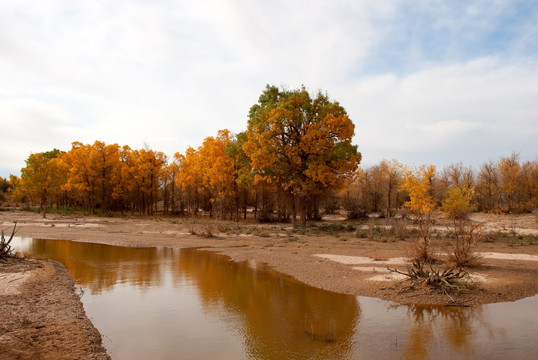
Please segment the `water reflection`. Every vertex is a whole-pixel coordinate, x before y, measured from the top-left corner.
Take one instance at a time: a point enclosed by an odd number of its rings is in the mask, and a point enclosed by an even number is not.
[[[186,359],[210,358],[215,359],[429,359],[475,358],[479,359],[532,358],[538,351],[536,332],[538,328],[538,296],[513,303],[495,304],[470,308],[427,306],[402,306],[371,298],[355,297],[324,291],[304,285],[261,264],[249,262],[236,263],[221,255],[196,249],[136,248],[66,241],[17,239],[15,245],[17,249],[34,255],[50,257],[63,263],[86,293],[82,298],[87,312],[96,326],[105,337],[105,344],[114,359],[174,359],[180,357]]]
[[[179,257],[178,270],[173,273],[182,276],[188,274],[193,277],[205,310],[211,313],[218,313],[221,306],[229,312],[240,325],[238,329],[245,340],[245,347],[249,358],[258,359],[343,359],[351,357],[354,330],[359,319],[360,311],[355,297],[324,291],[307,286],[260,264],[230,262],[215,253],[192,250],[182,250]]]
[[[88,311],[101,332],[113,340],[113,357],[118,358],[123,346],[131,347],[137,334],[136,328],[142,324],[150,330],[170,334],[179,325],[169,321],[173,311],[190,311],[188,320],[178,319],[183,325],[183,332],[198,331],[202,341],[185,344],[170,352],[170,357],[181,352],[185,358],[185,346],[202,347],[207,345],[204,336],[222,338],[228,341],[233,335],[242,343],[243,353],[240,358],[261,359],[345,359],[351,357],[354,332],[360,313],[356,297],[334,293],[306,286],[261,264],[231,262],[227,257],[210,252],[195,249],[141,248],[120,247],[98,244],[36,239],[27,239],[17,244],[18,250],[34,255],[49,257],[63,263],[80,286],[90,290],[91,297],[82,297]],[[211,324],[216,318],[225,324],[225,331],[215,331],[199,324]],[[122,295],[134,289],[148,292],[143,301],[133,296],[127,298]],[[121,314],[133,304],[142,307],[150,306],[153,310],[142,310],[133,318],[133,310],[128,311],[129,315]],[[135,351],[121,354],[124,358],[148,358]],[[94,306],[98,298],[108,298],[107,305],[100,308]],[[109,321],[114,315],[123,323],[123,328]],[[192,297],[200,306],[201,314],[193,316],[196,312]],[[238,358],[234,349],[223,349],[224,353],[234,353],[233,359]],[[201,358],[200,354],[191,348],[192,358]],[[177,346],[177,341],[171,340],[171,344],[161,346]],[[139,313],[147,313],[149,318],[143,318]],[[152,336],[144,332],[141,337]]]
[[[484,359],[533,358],[538,350],[536,334],[538,327],[538,296],[517,301],[518,302],[492,304],[467,308],[418,305],[396,305],[377,299],[360,297],[360,305],[362,312],[361,320],[355,335],[354,357],[362,359],[374,358],[379,359]]]
[[[105,290],[113,288],[117,283],[128,283],[132,285],[144,287],[159,286],[162,282],[166,266],[171,260],[173,256],[173,249],[151,247],[151,248],[122,247],[100,244],[77,242],[62,240],[27,239],[21,243],[21,251],[29,254],[47,257],[62,262],[79,285],[87,287],[94,294],[98,294]]]
[[[457,353],[460,358],[475,358],[475,352],[476,334],[474,322],[483,320],[480,307],[463,309],[455,307],[421,306],[412,305],[405,307],[412,324],[409,330],[409,339],[403,354],[405,359],[421,359],[432,358],[437,345],[437,338],[443,339],[453,353]]]

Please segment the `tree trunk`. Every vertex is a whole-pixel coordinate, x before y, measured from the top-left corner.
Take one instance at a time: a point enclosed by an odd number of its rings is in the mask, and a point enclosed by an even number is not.
[[[392,185],[390,181],[389,182],[388,186],[387,199],[387,216],[388,218],[392,217],[391,204],[391,197]]]
[[[43,190],[41,198],[42,216],[44,218],[46,218],[47,199],[47,192],[46,190],[47,189]]]
[[[256,187],[255,196],[255,201],[254,214],[254,218],[257,219],[258,203],[258,190]]]

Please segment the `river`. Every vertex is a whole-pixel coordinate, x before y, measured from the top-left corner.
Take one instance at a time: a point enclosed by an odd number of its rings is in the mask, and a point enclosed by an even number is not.
[[[512,302],[469,307],[405,306],[373,298],[350,296],[322,290],[306,285],[256,262],[232,262],[225,256],[197,249],[176,249],[159,247],[137,248],[58,240],[16,238],[13,243],[17,251],[35,256],[52,258],[62,263],[77,283],[87,315],[103,336],[105,347],[113,359],[396,359],[531,359],[538,355],[538,296]]]

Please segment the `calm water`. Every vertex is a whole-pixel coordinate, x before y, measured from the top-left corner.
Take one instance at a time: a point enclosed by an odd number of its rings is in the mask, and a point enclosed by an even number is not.
[[[262,264],[250,262],[236,263],[221,255],[196,249],[136,248],[66,241],[19,238],[15,245],[19,251],[60,260],[84,292],[82,298],[87,314],[104,337],[104,343],[112,359],[385,359],[508,359],[534,359],[538,353],[538,296],[511,303],[493,304],[470,308],[424,306],[402,306],[376,299],[338,294],[313,288],[272,270]]]

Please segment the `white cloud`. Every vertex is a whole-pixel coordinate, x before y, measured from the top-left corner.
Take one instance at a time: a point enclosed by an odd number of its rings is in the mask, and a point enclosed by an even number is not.
[[[401,77],[389,74],[357,81],[352,87],[345,89],[341,96],[346,99],[344,103],[357,127],[357,141],[367,161],[376,162],[383,158],[399,157],[403,161],[430,162],[430,153],[438,156],[436,163],[447,163],[461,161],[476,164],[512,151],[522,151],[527,159],[534,159],[538,153],[534,142],[538,135],[538,109],[535,104],[538,97],[538,66],[534,63],[526,67],[506,65],[495,59],[487,58],[466,63],[440,67],[434,67]]]
[[[295,2],[209,1],[129,1],[97,2],[3,0],[0,7],[0,133],[9,135],[0,145],[0,169],[16,172],[30,153],[59,147],[68,150],[72,141],[120,143],[139,148],[147,144],[170,155],[189,146],[198,146],[204,137],[215,135],[218,129],[228,128],[235,132],[245,130],[248,111],[267,83],[295,88],[303,84],[313,91],[326,90],[332,98],[341,102],[357,125],[357,141],[365,158],[376,161],[382,157],[419,159],[422,152],[434,150],[440,158],[460,161],[450,144],[482,132],[491,137],[479,140],[486,152],[501,134],[507,143],[529,147],[529,134],[535,134],[536,64],[505,63],[493,57],[446,65],[424,62],[414,73],[363,74],[364,66],[379,59],[371,57],[388,33],[386,27],[399,11],[398,1],[369,2],[325,1]],[[507,121],[518,126],[506,126]]]
[[[434,147],[445,146],[451,142],[456,137],[464,136],[472,130],[478,129],[482,126],[479,124],[457,119],[450,120],[445,120],[429,123],[424,123],[416,125],[411,124],[407,126],[411,132],[416,132],[418,137],[424,140],[420,145],[419,149],[421,150]]]

